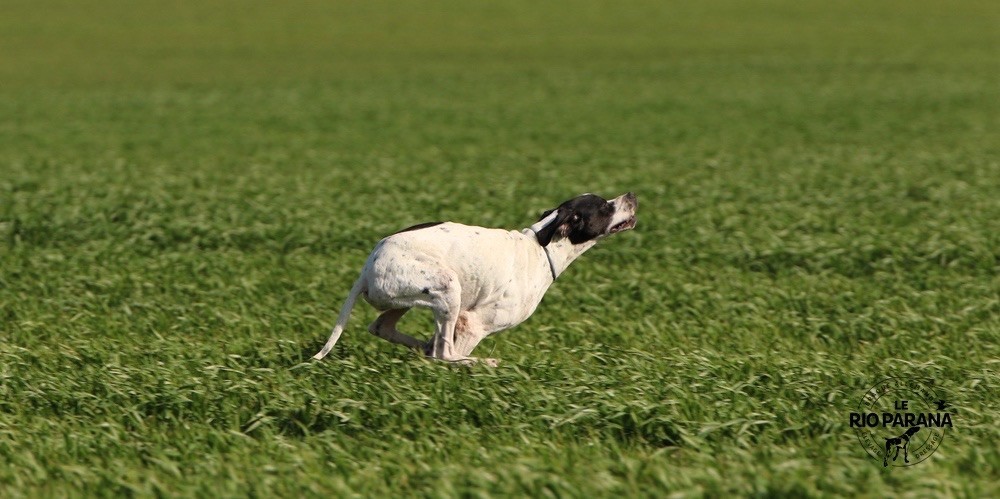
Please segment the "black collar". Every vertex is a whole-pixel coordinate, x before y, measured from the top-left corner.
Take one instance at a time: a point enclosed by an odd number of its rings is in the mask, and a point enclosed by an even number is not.
[[[541,246],[546,256],[549,266],[550,271],[553,281],[556,281],[557,275],[554,264],[548,249],[547,246]],[[537,232],[529,228],[532,234],[535,236],[537,242]]]
[[[556,281],[557,276],[554,264],[550,255],[547,247],[542,247],[545,253],[548,261],[551,274],[553,281]]]

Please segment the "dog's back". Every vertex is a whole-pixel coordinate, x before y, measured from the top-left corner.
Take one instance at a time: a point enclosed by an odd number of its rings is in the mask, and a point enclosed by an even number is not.
[[[377,308],[393,308],[401,296],[411,295],[422,286],[432,287],[439,281],[455,276],[460,280],[463,309],[492,302],[503,297],[519,302],[535,302],[523,312],[530,314],[551,282],[545,279],[549,272],[544,252],[535,240],[517,231],[472,226],[451,222],[444,222],[399,232],[381,240],[369,257],[364,269],[367,285],[366,299]],[[525,294],[516,297],[511,294]]]

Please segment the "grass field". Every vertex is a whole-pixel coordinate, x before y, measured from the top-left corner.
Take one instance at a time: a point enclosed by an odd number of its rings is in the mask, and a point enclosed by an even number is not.
[[[753,2],[486,2],[7,1],[0,15],[0,497],[159,495],[174,496],[667,496],[1000,496],[1000,7],[995,1]],[[362,304],[330,358],[311,363],[370,248],[384,235],[413,223],[437,219],[511,228],[529,226],[541,211],[583,191],[615,196],[628,189],[640,195],[639,227],[593,248],[563,275],[528,322],[481,344],[475,354],[503,359],[500,368],[458,368],[429,362],[366,333],[375,311]],[[932,378],[954,407],[954,427],[934,456],[914,467],[884,469],[864,452],[847,420],[865,390],[886,376]],[[427,336],[433,326],[428,313],[407,315],[400,329]]]

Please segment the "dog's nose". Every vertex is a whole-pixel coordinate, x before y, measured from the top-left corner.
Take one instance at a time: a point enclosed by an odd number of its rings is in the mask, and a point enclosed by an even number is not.
[[[635,193],[630,191],[625,194],[624,199],[630,204],[634,207],[637,207],[637,197]]]

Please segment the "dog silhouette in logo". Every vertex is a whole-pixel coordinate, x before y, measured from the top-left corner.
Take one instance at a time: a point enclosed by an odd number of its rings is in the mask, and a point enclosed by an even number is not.
[[[902,448],[904,455],[904,462],[908,464],[908,447],[911,437],[920,430],[920,427],[911,427],[898,437],[886,438],[884,459],[883,463],[884,467],[888,466],[889,455],[893,447],[895,447],[895,453],[892,458],[893,462],[897,459],[900,451]]]

